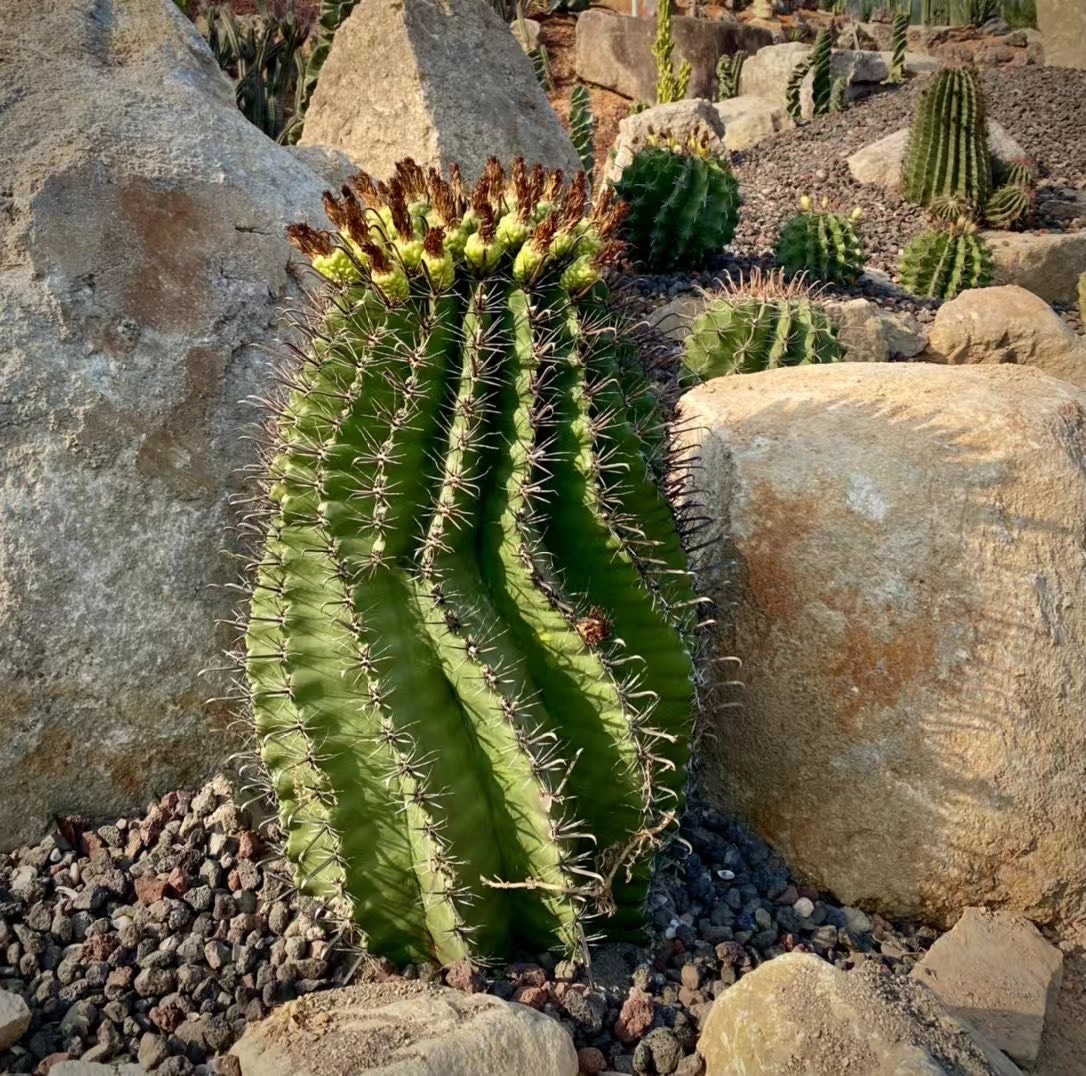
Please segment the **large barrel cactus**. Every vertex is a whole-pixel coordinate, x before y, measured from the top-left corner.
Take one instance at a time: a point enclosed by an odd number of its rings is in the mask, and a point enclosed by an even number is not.
[[[681,145],[672,140],[655,140],[637,152],[618,180],[617,192],[630,208],[623,227],[623,238],[627,240],[634,255],[652,271],[667,271],[678,265],[698,267],[713,255],[721,252],[734,236],[737,227],[740,202],[739,187],[727,161],[713,155],[704,140],[693,139]]]
[[[985,105],[975,71],[968,68],[947,68],[934,75],[919,104],[911,128],[903,166],[903,194],[907,200],[926,207],[939,198],[959,197],[981,210],[986,205],[992,186],[992,158],[988,147]]]
[[[691,385],[720,376],[741,373],[753,373],[778,367],[840,361],[843,355],[834,327],[825,310],[801,284],[785,282],[781,275],[754,273],[751,278],[715,299],[696,320],[685,342],[682,361],[684,384]]]
[[[601,305],[600,267],[616,254],[621,207],[604,196],[587,219],[584,174],[571,185],[517,161],[509,180],[494,160],[472,190],[405,161],[387,186],[359,177],[325,202],[334,232],[292,226],[290,237],[326,279],[312,320],[312,343],[292,372],[265,478],[270,504],[245,643],[252,714],[298,884],[358,925],[370,952],[403,961],[498,957],[579,943],[584,916],[602,913],[607,934],[627,938],[639,932],[651,851],[682,802],[694,690],[689,642],[698,610],[673,517],[656,478],[654,399],[635,356],[611,328]]]
[[[904,248],[899,268],[902,283],[911,292],[920,297],[951,299],[965,290],[987,286],[992,281],[993,263],[991,252],[973,221],[963,218],[948,227],[921,232]]]

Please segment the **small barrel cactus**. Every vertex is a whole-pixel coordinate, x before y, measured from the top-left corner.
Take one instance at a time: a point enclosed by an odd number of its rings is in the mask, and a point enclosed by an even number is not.
[[[752,373],[784,366],[836,362],[843,356],[835,330],[824,308],[816,302],[802,284],[785,282],[781,274],[755,275],[716,299],[697,319],[684,345],[682,381],[689,385],[733,373]]]
[[[788,220],[782,227],[776,250],[777,261],[789,276],[807,274],[812,280],[851,285],[859,276],[864,266],[864,246],[856,226],[862,215],[858,208],[847,217],[827,210],[814,210],[809,195],[800,199],[801,212]]]
[[[683,800],[693,692],[689,642],[697,607],[674,520],[658,483],[653,398],[635,355],[611,327],[602,304],[601,267],[616,255],[622,207],[605,194],[585,218],[586,184],[516,162],[511,177],[493,160],[473,189],[406,161],[386,185],[361,176],[324,201],[334,232],[293,225],[288,234],[326,281],[278,417],[264,485],[269,496],[264,545],[256,561],[244,656],[255,728],[299,886],[357,925],[370,952],[402,961],[495,957],[583,943],[582,915],[601,914],[612,937],[634,937],[641,927],[650,853]]]
[[[899,268],[902,283],[911,292],[920,297],[951,299],[965,290],[987,286],[992,280],[993,261],[991,253],[973,221],[963,218],[949,227],[921,232],[905,247]]]
[[[653,140],[637,153],[616,184],[617,193],[630,207],[621,232],[633,255],[654,271],[667,271],[678,265],[697,267],[726,246],[734,236],[738,222],[740,200],[738,183],[726,161],[711,154],[705,140],[693,139],[682,146],[673,141]]]
[[[959,197],[979,208],[986,206],[992,185],[992,160],[987,141],[987,126],[985,104],[975,72],[967,68],[945,68],[934,75],[918,106],[910,132],[903,167],[903,195],[909,201],[925,207],[942,197]]]
[[[991,227],[999,229],[1009,229],[1024,222],[1033,210],[1035,201],[1035,195],[1032,187],[1015,184],[1010,184],[995,191],[989,199],[985,211],[985,219]]]

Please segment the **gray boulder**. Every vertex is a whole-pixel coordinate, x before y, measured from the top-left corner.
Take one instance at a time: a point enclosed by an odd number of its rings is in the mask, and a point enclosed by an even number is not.
[[[368,0],[358,5],[338,31],[310,104],[301,143],[331,146],[344,152],[359,167],[379,178],[388,178],[398,160],[410,155],[422,165],[445,169],[455,161],[472,180],[481,174],[489,156],[509,161],[518,156],[572,173],[580,169],[579,158],[537,80],[531,60],[485,0],[459,0],[451,5],[435,0]]]
[[[219,765],[233,747],[210,730],[225,721],[223,676],[200,679],[200,670],[219,665],[230,634],[215,624],[232,610],[232,598],[208,587],[237,577],[222,555],[236,470],[251,459],[241,433],[255,414],[238,401],[268,390],[277,300],[295,293],[296,267],[282,229],[291,219],[321,220],[321,179],[246,122],[204,42],[173,4],[157,0],[50,0],[6,8],[7,58],[0,66],[0,143],[4,148],[4,211],[0,216],[0,473],[5,475],[0,524],[0,849],[32,839],[54,814],[104,815],[144,803],[153,792],[194,782]]]

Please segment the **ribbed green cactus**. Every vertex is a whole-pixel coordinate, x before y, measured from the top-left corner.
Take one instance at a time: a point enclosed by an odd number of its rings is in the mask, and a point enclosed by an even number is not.
[[[978,233],[974,222],[964,219],[947,228],[924,231],[916,236],[905,248],[898,271],[903,284],[914,295],[930,298],[952,299],[964,290],[986,286],[991,282],[993,264],[991,252]]]
[[[1025,221],[1033,210],[1035,199],[1033,188],[1025,185],[1010,184],[995,191],[989,199],[984,214],[988,224],[997,229],[1009,229]]]
[[[494,160],[473,190],[404,161],[386,185],[359,177],[325,202],[335,233],[294,225],[288,234],[326,279],[310,347],[290,376],[265,483],[271,501],[245,641],[252,713],[298,883],[359,926],[369,951],[398,961],[508,955],[577,943],[584,913],[611,913],[603,928],[625,938],[640,931],[650,852],[682,802],[693,693],[689,640],[697,608],[671,511],[655,478],[651,395],[636,359],[605,319],[599,268],[616,254],[621,209],[605,194],[585,220],[586,185],[516,163],[510,182]]]
[[[808,196],[801,198],[801,212],[786,221],[782,227],[776,250],[777,261],[789,276],[804,274],[817,281],[851,284],[859,277],[864,265],[864,246],[856,226],[861,213],[857,209],[848,217],[825,210],[815,211]]]
[[[721,56],[716,67],[717,83],[717,100],[727,100],[738,96],[742,68],[745,58],[745,53],[738,52],[730,55],[726,54]]]
[[[809,54],[806,58],[796,63],[791,70],[785,91],[787,112],[794,123],[799,123],[802,119],[802,89],[805,78],[811,67],[811,59]]]
[[[672,0],[658,0],[657,11],[657,33],[653,49],[653,53],[657,67],[657,104],[673,103],[684,99],[688,91],[693,68],[689,61],[682,61],[676,74],[673,63],[674,41],[672,30]]]
[[[832,59],[832,47],[831,30],[822,28],[817,34],[810,56],[814,115],[824,115],[830,113],[833,84],[831,67]]]
[[[712,155],[704,142],[693,141],[681,146],[673,142],[650,144],[638,151],[617,182],[617,192],[630,208],[622,232],[634,255],[653,271],[666,271],[677,265],[697,267],[712,255],[721,252],[735,235],[740,205],[739,188],[727,162]]]
[[[756,372],[786,366],[840,361],[843,354],[834,328],[823,307],[812,300],[804,288],[786,285],[780,277],[770,276],[740,285],[713,302],[698,318],[685,342],[683,357],[683,382],[688,385],[731,374]]]
[[[594,157],[595,121],[591,107],[591,102],[588,89],[583,83],[578,82],[572,89],[569,122],[570,137],[590,184],[593,182],[595,161]]]
[[[888,81],[895,84],[904,82],[907,44],[907,33],[910,22],[910,13],[905,9],[896,14],[893,20],[891,42],[891,60]]]
[[[947,68],[935,74],[921,99],[911,127],[903,168],[903,192],[905,199],[926,207],[939,197],[959,196],[978,208],[986,205],[992,186],[992,161],[987,142],[987,126],[985,105],[975,72],[965,68]]]

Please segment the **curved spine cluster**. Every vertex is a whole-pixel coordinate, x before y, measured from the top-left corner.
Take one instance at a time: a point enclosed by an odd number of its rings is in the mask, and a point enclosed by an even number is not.
[[[977,231],[976,224],[965,217],[948,227],[919,233],[905,248],[898,271],[903,284],[914,295],[930,298],[952,299],[964,290],[987,286],[992,280],[993,260],[989,248]]]
[[[789,276],[804,274],[817,281],[851,284],[859,277],[864,265],[864,246],[856,226],[862,214],[858,208],[847,217],[824,209],[819,211],[813,210],[811,199],[805,195],[801,200],[801,212],[788,220],[782,227],[776,250],[777,261]]]
[[[264,483],[268,501],[246,632],[244,660],[255,729],[300,888],[329,901],[359,928],[369,951],[401,961],[494,957],[583,944],[585,918],[605,914],[611,936],[637,936],[647,884],[645,860],[682,804],[694,686],[689,644],[698,609],[673,517],[645,454],[641,409],[628,394],[623,344],[601,309],[601,268],[617,254],[621,208],[605,194],[586,218],[586,184],[516,162],[509,177],[495,160],[472,190],[405,160],[387,185],[362,176],[324,200],[333,231],[293,225],[289,236],[324,278],[310,334],[276,419]]]
[[[920,102],[911,128],[903,166],[903,192],[905,199],[925,207],[944,197],[959,197],[981,210],[986,205],[992,186],[992,161],[987,141],[987,126],[985,105],[975,71],[965,68],[947,68],[934,75]]]
[[[705,142],[691,141],[686,144],[652,142],[638,151],[615,185],[618,195],[630,207],[621,232],[635,257],[654,271],[665,271],[679,265],[697,267],[724,248],[734,236],[738,223],[740,200],[738,183],[726,161],[711,154]]]

